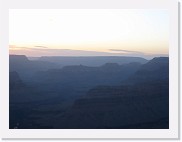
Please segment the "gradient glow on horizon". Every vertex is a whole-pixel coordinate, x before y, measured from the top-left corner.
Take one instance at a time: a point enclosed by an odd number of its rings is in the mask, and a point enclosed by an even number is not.
[[[24,9],[11,9],[9,12],[9,36],[10,54],[24,54],[28,56],[45,56],[54,55],[53,51],[65,49],[91,51],[113,53],[129,54],[135,56],[135,52],[142,55],[168,55],[169,29],[169,16],[167,10],[127,9],[70,9],[50,10],[34,9],[30,10]],[[71,54],[66,56],[72,56]],[[52,52],[52,54],[48,53]]]

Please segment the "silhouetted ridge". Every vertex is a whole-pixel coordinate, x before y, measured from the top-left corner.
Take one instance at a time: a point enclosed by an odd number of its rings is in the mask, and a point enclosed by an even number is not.
[[[10,54],[9,59],[11,62],[17,62],[15,63],[22,62],[28,62],[29,61],[27,57],[24,55],[11,55]]]
[[[90,67],[82,65],[75,65],[71,66],[65,66],[61,69],[59,70],[61,71],[65,71],[76,72],[80,72],[78,71],[82,72],[87,71],[92,71],[96,68],[94,67]]]
[[[169,83],[168,81],[169,77],[169,73],[168,69],[169,63],[168,58],[155,58],[140,67],[128,81],[127,83],[119,86],[98,86],[93,88],[88,91],[86,95],[79,99],[75,101],[74,105],[59,118],[59,123],[54,127],[71,128],[80,128],[84,129],[91,128],[95,129],[98,128],[119,128],[117,129],[131,128],[135,129],[140,128],[148,128],[146,129],[158,128],[169,129]]]
[[[107,63],[101,66],[103,67],[107,67],[111,68],[114,67],[118,67],[120,65],[117,63]]]
[[[121,128],[119,129],[126,128],[145,128],[149,129],[154,128],[161,128],[168,129],[169,127],[168,121],[169,115],[169,96],[168,83],[161,82],[157,83],[146,83],[138,85],[130,86],[104,86],[98,87],[90,90],[87,95],[77,100],[74,104],[72,108],[67,111],[59,117],[59,122],[55,125],[55,128],[74,128],[85,129],[92,128],[90,129],[105,128]],[[151,122],[154,125],[150,125]]]
[[[134,62],[138,62],[142,64],[146,63],[147,61],[146,59],[139,57],[134,57],[118,56],[82,56],[78,57],[66,56],[68,57],[60,56],[43,56],[39,58],[39,60],[44,61],[48,61],[53,62],[59,64],[63,66],[76,65],[80,65],[91,66],[101,66],[106,63],[116,63],[120,64],[120,65],[129,63]]]
[[[66,66],[60,69],[51,69],[47,71],[37,73],[34,78],[35,81],[42,82],[47,82],[48,80],[52,82],[57,82],[61,83],[66,82],[72,84],[76,85],[81,83],[82,84],[90,84],[90,83],[94,85],[104,84],[108,84],[117,83],[121,82],[132,74],[136,72],[141,66],[141,64],[139,63],[132,63],[120,65],[116,63],[107,63],[99,67],[90,67],[82,65]],[[79,82],[80,83],[76,83],[75,81]]]
[[[161,70],[164,66],[165,69],[169,67],[169,58],[167,57],[156,57],[154,58],[147,63],[142,66],[142,69],[152,70],[156,70],[161,68]]]
[[[31,78],[34,73],[38,71],[42,71],[52,68],[59,68],[59,66],[58,66],[54,63],[52,63],[44,61],[32,61],[28,60],[28,58],[24,55],[9,55],[9,66],[10,71],[15,71],[19,74],[23,81],[24,80],[31,79]]]
[[[165,81],[169,80],[169,58],[167,57],[157,57],[159,58],[155,58],[151,60],[145,64],[141,66],[141,67],[138,71],[137,70],[135,74],[130,77],[129,78],[125,83],[133,84],[138,83],[148,82],[159,81]]]
[[[15,57],[10,57],[10,108],[10,121],[9,125],[11,129],[18,125],[18,129],[65,129],[131,129],[169,129],[169,58],[163,57],[155,58],[149,61],[141,59],[142,61],[137,60],[140,58],[106,57],[61,57],[55,58],[55,62],[51,56],[48,61],[52,61],[54,62],[41,61],[36,59],[33,61],[26,59],[26,56],[17,56]],[[29,76],[29,80],[25,80],[21,77],[26,77]]]

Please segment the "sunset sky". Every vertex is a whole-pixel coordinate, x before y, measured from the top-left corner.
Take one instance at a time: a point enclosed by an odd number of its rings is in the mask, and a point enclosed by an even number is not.
[[[68,56],[85,56],[110,55],[139,56],[143,57],[168,56],[169,28],[169,16],[167,10],[144,10],[138,9],[133,10],[129,9],[81,9],[39,10],[13,9],[9,11],[9,47],[10,54],[23,54],[29,56]]]

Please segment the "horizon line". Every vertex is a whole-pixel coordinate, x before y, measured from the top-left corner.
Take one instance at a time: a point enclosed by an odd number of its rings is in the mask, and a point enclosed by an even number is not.
[[[104,55],[91,55],[87,56],[89,55],[85,56],[84,55],[78,56],[68,56],[64,55],[56,56],[58,55],[54,56],[48,56],[50,55],[46,56],[29,56],[22,54],[9,54],[9,56],[24,56],[28,58],[34,58],[49,57],[129,57],[138,58],[142,58],[148,60],[150,60],[145,57],[135,56],[129,56],[119,55],[113,56],[111,55],[112,56],[106,55],[108,56]],[[169,55],[165,54],[163,55],[165,56],[155,56],[150,59],[152,59],[158,57],[168,57],[169,59]]]

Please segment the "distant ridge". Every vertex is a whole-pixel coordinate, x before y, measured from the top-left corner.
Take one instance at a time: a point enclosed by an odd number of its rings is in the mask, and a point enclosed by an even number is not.
[[[169,129],[169,58],[165,57],[158,57],[148,61],[136,57],[130,58],[116,57],[110,58],[104,57],[93,57],[88,59],[85,57],[80,60],[75,62],[74,58],[70,59],[68,63],[74,63],[74,65],[61,66],[55,62],[35,60],[28,60],[26,56],[20,55],[10,56],[10,71],[9,75],[10,79],[10,124],[10,130],[19,123],[19,129],[25,129],[29,128],[38,129],[70,129],[142,129]],[[60,60],[60,64],[64,64],[64,60]],[[101,64],[100,66],[96,66],[95,62]],[[90,63],[94,63],[94,66],[90,66]],[[28,80],[24,79],[29,76]],[[81,63],[87,63],[85,65]],[[141,62],[136,61],[141,60]]]
[[[107,63],[115,63],[120,64],[120,65],[129,63],[134,62],[138,62],[142,64],[146,63],[148,60],[145,59],[140,57],[136,57],[118,56],[43,56],[38,59],[41,61],[46,61],[53,62],[59,64],[63,66],[74,65],[80,65],[91,66],[100,66]]]
[[[154,58],[145,64],[141,66],[141,68],[132,76],[125,82],[126,84],[126,82],[130,84],[137,83],[157,81],[160,81],[169,80],[169,58],[167,57],[158,57]]]
[[[25,61],[29,61],[27,57],[24,55],[17,55],[11,54],[13,55],[9,55],[9,60],[12,61],[20,62]]]
[[[169,62],[169,58],[167,57],[156,57],[154,58],[147,63],[148,64],[143,65],[142,69],[146,69],[146,68],[151,70],[155,70],[155,69],[164,67],[168,66]]]
[[[130,84],[126,84],[114,86],[98,86],[93,88],[89,90],[85,96],[75,101],[75,102],[71,109],[67,110],[64,114],[59,117],[59,122],[55,124],[55,128],[66,128],[89,129],[111,128],[126,129],[132,128],[135,129],[169,129],[169,86],[168,82],[169,78],[169,73],[168,69],[169,63],[169,59],[165,57],[159,57],[151,60],[147,63],[141,66],[139,70],[128,80]]]
[[[58,68],[58,66],[56,64],[44,61],[32,61],[28,59],[25,55],[9,55],[9,71],[11,72],[16,71],[18,73],[22,80],[26,79],[31,78],[34,73],[38,71],[42,71],[52,68]]]

